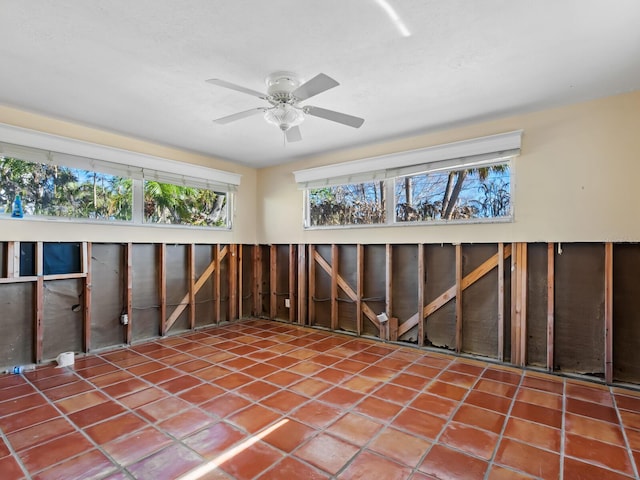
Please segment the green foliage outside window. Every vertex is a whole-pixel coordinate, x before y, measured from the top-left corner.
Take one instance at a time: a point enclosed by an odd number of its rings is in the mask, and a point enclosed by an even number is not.
[[[28,162],[13,158],[0,157],[0,208],[9,213],[16,195],[20,195],[26,215],[38,215],[106,220],[132,220],[132,180],[102,173],[60,166]]]

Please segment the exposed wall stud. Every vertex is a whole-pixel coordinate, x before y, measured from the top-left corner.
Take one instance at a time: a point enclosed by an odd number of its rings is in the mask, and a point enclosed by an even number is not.
[[[357,269],[356,276],[357,274],[356,285],[356,327],[358,336],[362,334],[363,320],[363,312],[364,280],[364,246],[361,244],[357,244]]]
[[[604,268],[605,278],[604,312],[605,320],[605,380],[608,384],[613,382],[613,245],[610,241],[605,244],[605,270]]]
[[[133,314],[133,307],[132,309],[133,298],[133,244],[128,242],[125,246],[125,264],[126,264],[124,277],[126,282],[125,288],[126,298],[125,306],[129,321],[125,328],[125,340],[127,344],[131,344],[133,335],[133,321],[135,321]]]
[[[215,254],[214,286],[214,292],[215,304],[214,308],[215,314],[215,320],[216,324],[220,323],[221,319],[221,271],[222,257],[223,247],[219,244],[217,244]]]
[[[555,268],[554,264],[555,260],[555,251],[553,243],[548,243],[547,250],[547,333],[546,367],[549,372],[554,371],[554,336],[555,328],[554,321],[555,317],[554,313],[555,309]]]
[[[42,275],[39,275],[36,280],[34,292],[34,327],[33,331],[34,337],[33,336],[34,343],[33,347],[34,351],[35,362],[40,363],[43,358],[43,327],[44,305],[44,279]]]
[[[456,324],[456,352],[461,352],[462,348],[462,248],[460,244],[455,244],[455,260],[456,296],[455,312]]]
[[[195,286],[195,278],[196,274],[195,269],[195,245],[190,243],[187,247],[187,260],[188,266],[187,270],[188,280],[188,298],[189,312],[188,317],[190,329],[195,329],[196,319]]]
[[[313,245],[309,245],[309,266],[308,264],[309,272],[308,276],[309,292],[309,316],[308,320],[310,325],[315,325],[315,299],[314,301],[315,293],[315,271],[316,257],[318,257],[315,246]]]
[[[91,260],[92,244],[87,242],[83,242],[83,247],[82,251],[83,255],[83,269],[86,274],[83,283],[84,315],[83,313],[83,344],[84,352],[87,353],[91,350],[91,313],[92,287]]]
[[[393,246],[390,244],[385,244],[385,276],[386,280],[385,285],[386,286],[385,293],[385,312],[388,318],[392,318],[393,314]],[[389,323],[387,320],[385,328],[380,329],[380,337],[386,340],[389,340]]]
[[[332,331],[338,329],[338,277],[339,273],[338,269],[339,255],[338,246],[332,243],[331,250],[331,304],[330,323]]]
[[[306,245],[299,243],[297,251],[298,259],[297,263],[298,281],[297,285],[298,287],[298,293],[296,305],[297,307],[297,315],[298,323],[302,325],[307,325],[307,262]]]
[[[424,297],[425,275],[425,259],[424,244],[420,243],[418,246],[418,262],[417,275],[418,279],[417,284],[417,290],[418,312],[423,312],[424,308]],[[419,319],[417,332],[418,338],[418,346],[424,346],[425,332],[425,323],[424,318]]]
[[[262,297],[261,293],[262,275],[262,251],[260,245],[253,245],[253,267],[252,271],[253,285],[253,315],[257,317],[261,316],[262,310]]]
[[[296,282],[297,258],[296,246],[293,244],[289,244],[289,268],[288,275],[289,297],[289,321],[293,323],[296,321],[296,315],[297,311],[296,307],[297,303]]]
[[[159,291],[160,313],[161,324],[160,333],[161,336],[165,336],[168,330],[167,323],[166,287],[166,244],[163,243],[158,245],[158,285]]]
[[[228,247],[228,254],[229,268],[228,272],[229,276],[228,283],[229,281],[229,320],[232,321],[238,319],[238,287],[239,283],[238,276],[238,250],[239,246],[235,244],[230,244]]]
[[[270,304],[269,318],[274,319],[277,317],[277,268],[278,260],[277,249],[277,245],[270,245]]]
[[[497,271],[498,275],[498,309],[497,313],[498,329],[498,358],[500,361],[504,361],[504,316],[505,312],[504,291],[504,243],[498,243],[498,267]]]
[[[240,244],[237,248],[238,281],[237,282],[237,306],[238,318],[244,318],[245,316],[243,305],[244,287],[243,289],[244,275],[244,258],[245,250],[244,245]]]

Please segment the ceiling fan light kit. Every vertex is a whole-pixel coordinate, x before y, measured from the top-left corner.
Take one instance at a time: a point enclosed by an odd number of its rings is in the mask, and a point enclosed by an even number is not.
[[[260,98],[269,102],[271,106],[255,108],[220,118],[213,121],[220,124],[225,124],[263,112],[266,121],[276,126],[283,132],[288,142],[294,142],[302,139],[299,126],[304,120],[307,114],[353,127],[358,128],[364,123],[364,119],[334,111],[312,106],[302,106],[300,103],[316,95],[339,85],[336,81],[322,72],[303,84],[293,72],[279,71],[268,75],[265,79],[267,90],[266,94],[220,79],[211,79],[206,81],[215,85],[237,91]]]

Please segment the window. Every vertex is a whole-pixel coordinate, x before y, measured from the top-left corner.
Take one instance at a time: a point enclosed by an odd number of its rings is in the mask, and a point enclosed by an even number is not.
[[[173,224],[201,226],[226,227],[228,223],[227,195],[221,192],[153,181],[144,180],[144,222],[149,223]]]
[[[308,190],[308,226],[336,226],[380,224],[386,222],[385,195],[385,181],[323,187]]]
[[[293,172],[299,187],[305,192],[305,228],[358,225],[398,225],[423,223],[474,222],[507,220],[513,217],[512,192],[512,159],[520,154],[522,131],[515,131],[403,152],[313,168]]]
[[[500,163],[494,165],[472,168],[447,170],[404,177],[395,179],[395,222],[423,222],[449,220],[464,220],[498,218],[506,218],[511,216],[510,163]]]
[[[132,179],[86,170],[42,163],[34,163],[10,157],[0,157],[0,209],[11,213],[13,203],[17,195],[20,195],[24,213],[28,215],[37,215],[105,220],[132,220]]]
[[[241,182],[239,174],[80,141],[11,126],[0,124],[0,214],[10,217],[16,196],[20,195],[24,216],[47,217],[62,217],[86,221],[129,222],[133,224],[163,224],[199,226],[230,229],[233,194]]]

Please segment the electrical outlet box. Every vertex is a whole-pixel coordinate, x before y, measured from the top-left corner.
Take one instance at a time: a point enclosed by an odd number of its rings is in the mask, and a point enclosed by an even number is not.
[[[122,314],[120,318],[120,321],[122,325],[128,325],[129,320],[128,318],[128,314]]]
[[[291,299],[287,298],[285,300],[285,306],[286,308],[290,308],[290,300]]]

